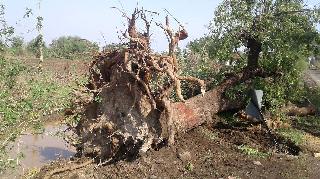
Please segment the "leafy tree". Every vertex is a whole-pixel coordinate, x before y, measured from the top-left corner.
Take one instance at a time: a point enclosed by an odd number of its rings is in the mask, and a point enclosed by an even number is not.
[[[22,37],[16,36],[14,37],[13,37],[10,39],[11,43],[10,47],[13,53],[13,54],[18,55],[22,55],[24,51],[24,39]]]
[[[104,49],[102,50],[108,51],[109,50],[122,49],[126,46],[124,44],[118,43],[110,43],[112,44],[108,44],[102,48]]]
[[[60,58],[65,58],[70,59],[88,57],[90,56],[90,52],[94,50],[98,50],[99,48],[97,44],[89,41],[90,40],[83,39],[79,37],[75,36],[64,36],[52,41],[50,45],[50,53],[51,51],[53,57]]]
[[[14,32],[14,28],[13,27],[8,25],[6,20],[5,17],[5,7],[0,1],[0,52],[1,56],[3,55],[7,47],[7,42],[8,40]]]
[[[11,41],[11,48],[22,48],[24,44],[24,39],[22,37],[16,36],[12,38]]]
[[[293,99],[299,90],[299,82],[303,69],[304,64],[308,56],[317,52],[312,44],[319,40],[319,33],[316,28],[320,18],[320,13],[319,6],[309,10],[302,0],[224,0],[218,7],[215,12],[215,16],[209,28],[211,34],[189,44],[189,48],[194,52],[207,55],[210,60],[223,65],[233,59],[235,54],[238,54],[237,64],[231,68],[224,68],[234,72],[247,71],[259,69],[265,73],[279,75],[274,75],[272,79],[267,80],[257,77],[253,79],[253,87],[263,89],[266,95],[265,102],[271,106],[276,107],[282,104],[287,100]],[[227,71],[222,69],[221,74]]]
[[[37,37],[33,39],[29,42],[28,41],[27,47],[27,51],[32,54],[36,56],[38,59],[40,56],[40,52],[39,48],[41,44],[42,46],[43,47],[41,48],[46,49],[44,42],[43,44],[41,37],[42,39],[42,37],[38,35]]]

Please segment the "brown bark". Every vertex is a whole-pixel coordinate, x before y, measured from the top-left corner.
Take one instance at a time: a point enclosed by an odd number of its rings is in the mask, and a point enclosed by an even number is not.
[[[214,115],[220,112],[232,109],[237,109],[241,107],[244,103],[239,103],[233,102],[225,98],[223,93],[224,92],[218,89],[214,89],[208,92],[203,96],[197,96],[192,98],[188,100],[184,103],[183,102],[179,102],[171,104],[172,111],[174,111],[172,115],[172,121],[174,121],[176,127],[178,132],[184,132],[188,130],[198,126],[207,121],[212,121]]]
[[[258,67],[258,63],[259,55],[262,49],[262,45],[261,42],[258,41],[257,38],[254,38],[250,36],[247,40],[247,46],[249,49],[248,55],[248,59],[247,66],[251,68],[256,68]]]
[[[203,96],[199,95],[189,99],[184,103],[176,103],[170,104],[174,112],[172,121],[175,121],[179,131],[185,131],[191,128],[193,128],[207,121],[211,121],[213,116],[217,113],[230,110],[242,108],[246,105],[243,100],[239,99],[236,101],[231,100],[225,97],[224,93],[229,89],[238,84],[247,82],[249,80],[254,77],[265,77],[278,75],[280,74],[274,74],[268,73],[260,69],[250,70],[245,68],[242,72],[235,74],[230,74],[228,78],[223,81],[219,86],[205,93]]]

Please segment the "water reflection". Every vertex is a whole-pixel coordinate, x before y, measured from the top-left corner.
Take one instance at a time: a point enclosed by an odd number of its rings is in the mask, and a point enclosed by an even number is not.
[[[10,174],[7,173],[4,178],[15,178],[23,173],[29,169],[36,167],[40,167],[55,160],[63,158],[69,158],[73,156],[76,151],[73,147],[66,143],[62,137],[56,134],[63,132],[66,128],[66,126],[59,124],[46,124],[44,128],[44,132],[41,134],[35,134],[27,133],[20,136],[16,141],[12,147],[10,151],[10,156],[13,158],[17,157],[19,154],[23,154],[23,158],[19,161],[19,165],[18,169],[14,172],[9,172]],[[4,176],[0,176],[1,179]]]
[[[74,155],[75,153],[75,152],[68,150],[60,148],[54,147],[44,147],[44,148],[40,150],[40,154],[43,159],[42,161],[45,163],[49,162],[50,161],[56,160],[58,158],[68,158]]]

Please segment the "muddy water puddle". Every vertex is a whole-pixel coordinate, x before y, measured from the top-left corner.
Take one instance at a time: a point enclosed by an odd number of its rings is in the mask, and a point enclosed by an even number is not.
[[[45,124],[44,128],[44,132],[40,134],[34,134],[26,132],[19,137],[17,139],[12,147],[10,154],[13,158],[19,155],[22,155],[22,158],[18,161],[19,165],[17,169],[14,173],[16,174],[11,173],[10,175],[15,175],[15,176],[23,174],[28,170],[34,168],[38,168],[52,161],[63,158],[67,159],[71,157],[75,154],[76,150],[71,146],[65,142],[61,134],[67,127],[64,125],[56,123],[48,123],[50,124]]]
[[[61,158],[68,158],[75,154],[75,149],[68,145],[58,133],[63,131],[67,128],[62,125],[57,126],[51,125],[46,125],[44,133],[40,134],[27,134],[21,135],[19,139],[17,140],[13,150],[14,153],[22,153],[24,157],[23,157],[20,164],[26,167],[38,167],[51,161]]]

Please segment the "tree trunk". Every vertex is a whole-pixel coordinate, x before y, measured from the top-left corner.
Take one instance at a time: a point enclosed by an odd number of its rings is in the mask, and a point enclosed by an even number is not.
[[[256,38],[249,36],[247,40],[247,47],[249,48],[248,57],[247,67],[252,68],[256,68],[258,67],[258,63],[259,55],[262,49],[262,44]]]
[[[39,16],[37,18],[37,23],[36,27],[38,31],[39,35],[37,36],[40,38],[39,47],[39,61],[38,68],[41,72],[42,68],[42,64],[44,59],[43,54],[44,39],[43,38],[43,17],[41,15],[41,1],[43,0],[39,0],[38,3]]]
[[[39,48],[39,62],[38,66],[39,70],[42,70],[42,65],[44,60],[43,51],[43,43],[44,45],[43,38],[42,29],[40,29],[39,34],[40,37],[41,35],[41,40]]]

